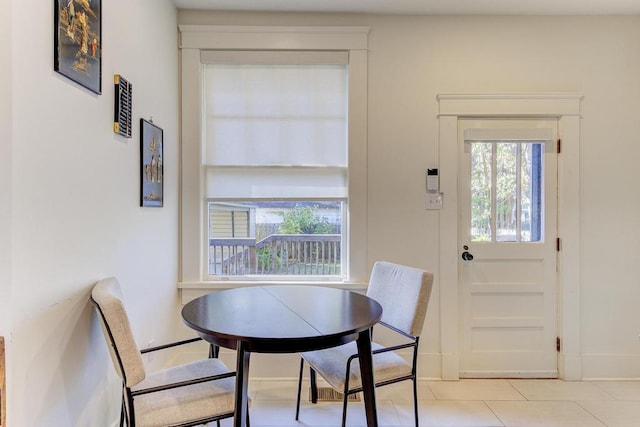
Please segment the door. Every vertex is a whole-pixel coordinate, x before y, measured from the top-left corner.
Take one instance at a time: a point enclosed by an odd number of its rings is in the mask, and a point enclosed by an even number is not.
[[[460,350],[460,377],[490,378],[495,377],[543,378],[558,377],[556,345],[557,325],[556,271],[557,257],[556,241],[557,233],[557,120],[518,119],[482,120],[458,120],[459,165],[458,200],[460,209],[458,227],[459,244]]]

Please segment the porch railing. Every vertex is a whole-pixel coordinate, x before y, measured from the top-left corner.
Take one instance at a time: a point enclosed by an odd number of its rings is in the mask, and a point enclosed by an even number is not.
[[[244,238],[209,239],[209,275],[341,275],[340,258],[340,243],[341,235],[337,234],[318,235],[312,234],[292,235],[274,234],[258,242],[254,239]]]

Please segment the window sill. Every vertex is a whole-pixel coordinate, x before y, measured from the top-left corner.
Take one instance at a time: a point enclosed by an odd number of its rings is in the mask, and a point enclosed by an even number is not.
[[[182,305],[196,298],[214,291],[254,286],[279,285],[302,285],[330,287],[364,293],[367,288],[367,283],[346,282],[336,281],[287,281],[283,280],[265,281],[243,281],[222,280],[218,281],[184,282],[177,282],[177,287],[179,291]]]

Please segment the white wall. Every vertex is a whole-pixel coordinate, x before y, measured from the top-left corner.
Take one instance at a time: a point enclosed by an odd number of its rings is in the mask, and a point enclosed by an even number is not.
[[[437,281],[421,347],[422,357],[431,361],[422,375],[439,377],[439,288],[457,284],[438,281],[438,212],[424,210],[424,170],[438,166],[438,127],[436,94],[444,93],[578,92],[584,94],[580,155],[581,215],[581,354],[584,378],[640,378],[640,311],[636,307],[640,297],[640,279],[635,268],[640,262],[640,229],[638,225],[640,169],[637,164],[640,153],[640,78],[640,17],[416,17],[357,15],[265,14],[179,11],[179,24],[257,25],[365,25],[371,28],[369,39],[368,264],[382,258],[433,270]]]
[[[12,169],[11,156],[12,139],[11,82],[12,77],[10,63],[12,52],[11,23],[11,1],[1,0],[0,4],[4,12],[0,21],[0,73],[0,336],[6,336],[10,333],[11,310],[11,197],[11,173]]]
[[[103,1],[103,46],[102,95],[95,95],[53,71],[53,1],[45,0],[30,2],[13,0],[10,37],[5,37],[6,25],[0,29],[0,53],[6,65],[10,64],[12,97],[5,101],[6,67],[0,67],[0,117],[4,119],[8,101],[13,109],[11,153],[3,146],[0,161],[0,199],[10,198],[13,209],[10,276],[5,271],[6,240],[0,241],[0,280],[11,279],[11,359],[8,388],[8,426],[108,426],[118,419],[120,391],[97,319],[88,300],[91,286],[100,278],[113,275],[120,278],[138,343],[143,348],[151,339],[159,344],[178,334],[177,292],[175,286],[177,275],[178,82],[176,10],[171,0]],[[150,118],[164,130],[165,207],[161,208],[139,208],[139,117]],[[112,132],[114,101],[113,75],[117,72],[133,83],[133,138],[125,139]],[[0,230],[5,231],[5,204],[0,212]],[[11,171],[11,186],[4,184],[7,169]],[[4,322],[4,314],[0,316],[0,330]],[[0,291],[5,294],[4,282]]]

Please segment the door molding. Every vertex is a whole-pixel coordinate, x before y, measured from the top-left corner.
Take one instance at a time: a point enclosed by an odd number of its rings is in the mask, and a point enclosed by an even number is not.
[[[563,242],[558,259],[558,332],[563,342],[558,362],[559,377],[566,380],[582,380],[580,329],[580,214],[579,180],[580,106],[583,95],[576,93],[563,93],[541,94],[437,94],[438,103],[440,184],[444,203],[439,215],[440,237],[440,310],[441,364],[442,380],[459,380],[459,361],[458,228],[458,150],[458,120],[464,118],[556,118],[558,122],[558,134],[562,142],[562,152],[558,159],[558,232]]]

